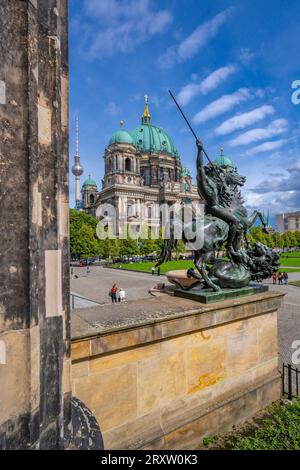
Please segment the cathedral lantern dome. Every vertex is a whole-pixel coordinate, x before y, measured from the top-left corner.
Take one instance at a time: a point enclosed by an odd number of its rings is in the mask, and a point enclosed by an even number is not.
[[[131,133],[134,145],[140,152],[151,153],[157,152],[158,153],[162,152],[167,153],[171,155],[175,158],[179,158],[178,152],[172,140],[164,130],[158,127],[151,124],[151,116],[149,111],[148,102],[148,96],[145,97],[146,103],[144,113],[141,121],[141,125],[134,129]]]
[[[93,189],[97,190],[97,184],[95,180],[91,178],[91,175],[89,175],[89,176],[84,182],[82,188],[85,189]]]
[[[213,163],[218,166],[225,167],[234,167],[233,160],[232,162],[231,158],[225,155],[224,154],[224,150],[225,149],[221,148],[220,153],[220,155],[215,159]]]
[[[129,132],[125,131],[123,128],[124,123],[122,120],[120,123],[121,128],[117,131],[113,133],[109,141],[109,145],[121,143],[133,145],[133,141],[132,137]]]

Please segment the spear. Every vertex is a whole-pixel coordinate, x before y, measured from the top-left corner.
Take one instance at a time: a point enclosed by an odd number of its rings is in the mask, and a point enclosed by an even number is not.
[[[171,90],[169,90],[169,93],[172,98],[185,121],[192,133],[196,140],[196,141],[200,142],[200,141],[192,127],[188,120],[183,111],[179,105],[176,99]],[[220,180],[221,181],[222,181],[218,173],[215,169],[214,165],[208,155],[204,148],[202,147],[203,152],[206,157],[208,161],[211,165],[214,171]]]

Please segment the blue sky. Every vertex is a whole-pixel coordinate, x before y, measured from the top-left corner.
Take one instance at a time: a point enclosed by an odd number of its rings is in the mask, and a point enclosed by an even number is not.
[[[270,209],[271,213],[300,209],[300,159],[299,148],[300,126],[300,106],[292,103],[292,82],[300,79],[299,0],[270,0],[264,3],[257,0],[228,1],[224,0],[94,0],[69,0],[70,30],[70,158],[72,162],[75,149],[75,114],[79,113],[80,127],[80,153],[86,177],[90,172],[100,185],[103,174],[103,155],[111,134],[118,128],[120,119],[125,120],[125,128],[130,131],[139,124],[144,105],[144,94],[148,95],[153,124],[163,127],[171,136],[180,153],[183,164],[187,164],[195,176],[195,143],[166,91],[171,88],[180,101],[211,158],[217,155],[221,146],[247,178],[244,194],[248,208]],[[74,205],[74,182],[71,176],[70,193],[71,205]]]

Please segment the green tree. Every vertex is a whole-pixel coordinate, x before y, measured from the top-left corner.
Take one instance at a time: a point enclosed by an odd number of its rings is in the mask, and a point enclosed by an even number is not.
[[[294,232],[296,241],[296,246],[299,247],[300,247],[300,231],[298,230]]]
[[[177,241],[177,243],[175,251],[176,255],[176,259],[178,259],[179,255],[182,254],[186,253],[186,247],[183,241],[181,239]]]
[[[152,235],[151,227],[145,226],[141,227],[141,232],[140,237],[138,242],[139,248],[140,253],[144,255],[148,255],[153,253],[157,251],[157,239],[153,238]]]
[[[115,239],[107,239],[102,241],[103,247],[103,252],[102,254],[105,259],[109,259],[110,257],[114,259],[118,257],[120,252],[120,244],[119,240]]]
[[[88,214],[71,209],[70,212],[70,252],[77,255],[77,257],[83,257],[87,258],[101,255],[103,252],[103,244],[102,240],[99,240],[96,233],[96,229],[98,222],[98,220]]]
[[[85,224],[78,227],[74,227],[71,229],[70,240],[70,244],[72,253],[76,254],[80,258],[87,258],[97,256],[99,255],[99,247],[94,235],[93,229],[89,226]]]

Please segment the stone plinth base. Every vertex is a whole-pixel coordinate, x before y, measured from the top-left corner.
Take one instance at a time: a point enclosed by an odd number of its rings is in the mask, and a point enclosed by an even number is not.
[[[202,303],[207,304],[219,302],[223,300],[236,298],[248,295],[256,294],[269,291],[269,287],[261,284],[254,284],[242,288],[230,289],[228,288],[215,292],[211,289],[202,289],[199,287],[193,288],[192,290],[188,291],[181,289],[177,289],[173,292],[175,297],[180,297],[201,302]]]
[[[219,433],[244,420],[280,397],[281,391],[278,369],[277,324],[277,311],[282,303],[283,294],[268,292],[207,305],[175,297],[151,298],[143,302],[130,302],[118,311],[128,319],[127,324],[107,319],[105,309],[97,308],[81,312],[73,333],[72,349],[73,371],[73,394],[85,403],[98,420],[106,449],[194,449],[201,444],[203,436]]]

